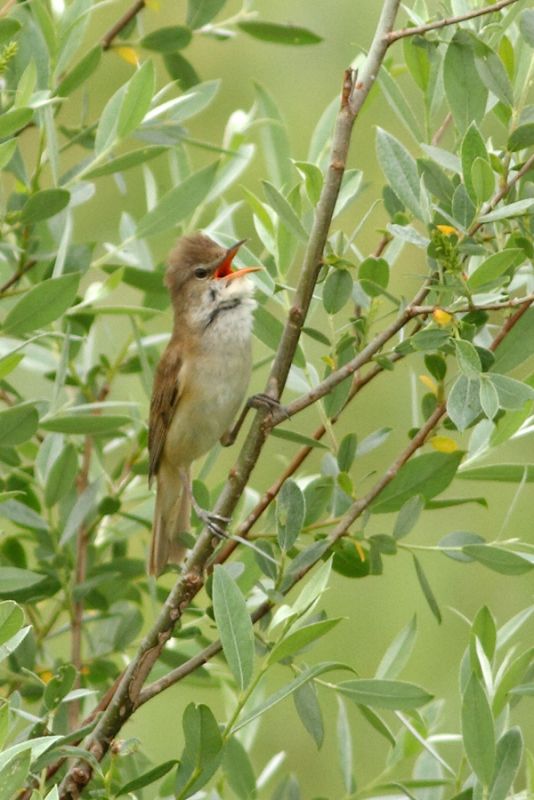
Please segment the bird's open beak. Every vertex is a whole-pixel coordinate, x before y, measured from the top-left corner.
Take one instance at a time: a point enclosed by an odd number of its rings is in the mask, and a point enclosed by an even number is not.
[[[242,269],[232,270],[232,263],[234,258],[240,247],[245,241],[246,241],[245,239],[238,242],[227,250],[226,253],[221,262],[217,267],[214,273],[214,278],[219,279],[224,278],[228,280],[232,280],[236,278],[241,277],[249,273],[263,269],[259,266],[253,266],[241,268]]]

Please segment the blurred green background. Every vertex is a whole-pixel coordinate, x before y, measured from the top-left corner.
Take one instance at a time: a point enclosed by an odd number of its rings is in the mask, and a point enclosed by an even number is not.
[[[445,730],[459,729],[458,667],[469,633],[463,615],[471,619],[482,605],[488,605],[501,624],[532,601],[532,577],[504,577],[475,564],[460,564],[435,553],[421,553],[421,560],[443,611],[443,624],[439,628],[419,589],[409,553],[384,558],[384,575],[355,581],[336,576],[324,604],[329,615],[347,617],[309,656],[310,664],[323,658],[350,662],[362,676],[372,676],[389,641],[416,613],[419,633],[415,652],[404,676],[448,700],[444,708]],[[315,47],[287,47],[259,42],[242,34],[223,43],[197,35],[187,54],[203,80],[222,79],[217,100],[187,127],[192,137],[219,144],[230,112],[250,108],[254,100],[253,81],[261,82],[274,95],[288,124],[294,159],[305,158],[312,132],[325,107],[339,91],[344,69],[369,45],[381,4],[378,0],[259,0],[255,6],[263,19],[305,25],[325,38]],[[360,439],[386,424],[395,429],[385,446],[358,461],[353,479],[360,492],[370,487],[372,471],[383,471],[406,441],[406,431],[418,421],[416,395],[425,392],[417,377],[423,368],[415,359],[378,378],[351,406],[335,429],[337,437],[354,430]],[[335,719],[338,707],[325,689],[321,692],[327,727],[326,744],[319,753],[300,724],[290,699],[263,718],[252,753],[257,774],[276,752],[286,751],[286,766],[299,774],[303,797],[343,795],[335,754]],[[510,484],[485,486],[456,480],[449,496],[489,495],[488,509],[474,504],[423,514],[409,542],[430,545],[452,530],[470,530],[489,538],[532,537],[533,490],[528,483],[516,499],[516,486]],[[202,689],[202,681],[192,677],[141,709],[123,731],[123,737],[137,736],[157,763],[178,756],[181,748],[181,716],[187,702],[208,702],[216,714],[225,716],[225,693]],[[341,220],[348,232],[379,195],[384,181],[375,157],[375,128],[382,125],[411,147],[383,97],[375,90],[355,127],[349,166],[365,170],[366,189]],[[97,196],[76,220],[79,239],[91,239],[91,231],[99,229],[99,239],[118,241],[118,208],[139,215],[144,209],[144,192],[140,179],[129,175],[125,194],[110,177],[100,181]],[[384,743],[361,718],[355,706],[347,705],[354,732],[355,773],[359,785],[379,774],[384,765]],[[105,56],[107,68],[98,70],[89,113],[94,116],[117,87],[131,74],[133,68],[111,52]],[[294,453],[294,447],[277,439],[270,442],[252,481],[258,491],[266,489]],[[143,32],[183,22],[186,4],[162,0],[158,11],[149,8],[138,17]],[[425,269],[422,252],[409,247],[395,266],[394,286],[411,296],[415,275]],[[386,221],[379,208],[367,224],[358,242],[363,254],[371,253],[381,237],[377,229]],[[95,41],[129,4],[114,2],[103,8],[89,35]],[[260,150],[241,182],[260,195],[265,169]],[[527,439],[499,450],[502,460],[528,462],[531,446]],[[240,443],[230,452],[222,451],[210,479],[213,486],[223,479]],[[238,214],[238,235],[251,237],[251,249],[257,246],[249,213],[244,207]],[[393,515],[372,516],[368,532],[391,534]],[[315,409],[298,418],[298,430],[309,433],[320,421]],[[123,322],[120,316],[109,323],[110,347],[118,351]],[[171,242],[170,236],[151,241],[155,255],[162,260]],[[170,330],[169,312],[150,325],[152,333]],[[113,399],[123,392],[140,396],[133,380],[123,379]],[[287,669],[279,666],[268,689],[288,680]],[[417,111],[415,92],[403,74],[398,78]],[[308,460],[305,471],[319,473],[321,453]],[[198,165],[213,158],[209,151],[191,150]],[[251,390],[263,389],[264,369],[255,373]],[[169,179],[160,166],[154,169],[161,186],[167,188]],[[521,705],[521,721],[528,731],[528,702]],[[228,201],[243,200],[239,187],[228,192]],[[223,11],[224,18],[237,11],[240,5],[230,3]],[[255,355],[261,359],[268,351],[256,341]],[[524,642],[534,633],[533,625],[523,631]],[[76,125],[74,110],[70,120],[68,106],[64,119]],[[452,758],[455,745],[448,745]]]

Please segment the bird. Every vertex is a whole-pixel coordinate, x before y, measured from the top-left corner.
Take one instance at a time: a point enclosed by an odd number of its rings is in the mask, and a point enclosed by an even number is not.
[[[191,465],[227,435],[246,394],[252,366],[251,339],[255,302],[253,297],[254,285],[247,275],[262,267],[250,266],[234,270],[231,263],[245,239],[225,249],[203,233],[198,232],[181,238],[169,255],[165,281],[171,300],[174,319],[171,337],[155,370],[150,407],[148,440],[149,460],[149,485],[156,480],[156,496],[152,537],[148,566],[149,574],[158,577],[169,563],[180,564],[184,558],[186,549],[179,536],[189,529],[192,502]],[[201,515],[208,523],[210,515]]]

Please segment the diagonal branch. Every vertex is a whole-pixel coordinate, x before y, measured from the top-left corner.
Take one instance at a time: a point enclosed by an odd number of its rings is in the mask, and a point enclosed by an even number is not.
[[[485,15],[497,12],[506,7],[518,2],[520,0],[499,0],[499,2],[459,15],[441,19],[433,22],[418,26],[410,27],[391,32],[385,36],[389,46],[400,39],[416,35],[423,35],[428,32],[456,24]]]
[[[107,32],[102,38],[100,42],[103,50],[108,50],[112,45],[114,40],[131,21],[145,6],[145,0],[135,0],[131,7],[127,10]]]

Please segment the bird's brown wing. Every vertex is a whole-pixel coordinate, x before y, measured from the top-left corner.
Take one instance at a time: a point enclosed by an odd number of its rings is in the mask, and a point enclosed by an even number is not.
[[[179,401],[181,392],[179,373],[182,362],[180,350],[176,347],[168,347],[163,354],[155,373],[150,410],[148,441],[149,457],[149,484],[157,472],[168,431]]]

